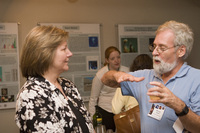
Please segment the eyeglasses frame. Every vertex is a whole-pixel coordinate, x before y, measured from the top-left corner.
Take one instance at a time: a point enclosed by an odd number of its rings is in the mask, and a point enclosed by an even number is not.
[[[169,50],[167,49],[175,48],[176,47],[181,45],[175,45],[171,47],[166,48],[168,47],[164,48],[166,49],[161,50],[160,46],[157,45],[155,48],[155,44],[151,44],[153,45],[149,45],[149,49],[152,53],[156,48],[156,50],[159,54],[164,52],[165,51]]]

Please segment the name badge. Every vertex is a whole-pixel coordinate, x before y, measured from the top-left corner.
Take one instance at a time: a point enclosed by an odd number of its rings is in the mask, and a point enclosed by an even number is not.
[[[149,116],[157,120],[161,120],[161,119],[163,115],[165,110],[165,106],[162,106],[158,104],[155,104],[153,103],[149,112],[148,115]]]

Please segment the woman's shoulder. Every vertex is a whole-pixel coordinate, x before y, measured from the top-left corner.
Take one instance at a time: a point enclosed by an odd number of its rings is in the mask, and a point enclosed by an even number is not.
[[[33,77],[29,76],[27,79],[27,80],[22,87],[24,91],[25,90],[37,90],[41,87],[45,87],[47,85],[44,85],[45,81],[45,79],[41,77]]]
[[[45,84],[40,84],[35,81],[31,81],[29,80],[27,81],[26,81],[19,91],[18,93],[17,100],[18,98],[28,101],[30,99],[35,99],[36,97],[40,97],[41,95],[46,96],[46,91],[43,89],[46,88],[42,86]]]
[[[99,76],[103,76],[103,74],[109,71],[108,68],[107,64],[106,66],[103,67],[97,71],[96,75]]]

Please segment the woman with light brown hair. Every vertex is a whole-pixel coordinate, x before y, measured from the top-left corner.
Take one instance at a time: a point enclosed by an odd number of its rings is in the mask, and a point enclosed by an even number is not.
[[[115,130],[115,126],[113,118],[114,114],[112,112],[112,107],[111,102],[116,90],[116,88],[109,87],[105,85],[101,82],[101,78],[104,74],[105,73],[110,70],[121,71],[127,72],[129,71],[128,67],[122,66],[121,65],[120,51],[116,47],[112,46],[111,46],[107,48],[105,52],[105,62],[104,64],[105,66],[99,70],[93,80],[91,94],[89,104],[89,109],[91,116],[93,116],[95,112],[95,106],[98,105],[98,109],[102,116],[103,121],[102,122],[104,126],[105,124],[106,130],[111,128],[114,132]]]
[[[21,132],[46,132],[69,133],[73,132],[86,133],[93,133],[94,131],[92,123],[85,105],[84,104],[79,92],[73,82],[67,79],[60,77],[61,73],[69,70],[69,65],[68,67],[69,60],[72,55],[71,51],[68,48],[67,39],[68,41],[68,33],[65,31],[56,27],[50,26],[37,26],[30,31],[26,37],[25,42],[22,49],[21,56],[20,65],[22,76],[27,79],[25,83],[20,90],[18,94],[16,105],[16,110],[15,121]]]

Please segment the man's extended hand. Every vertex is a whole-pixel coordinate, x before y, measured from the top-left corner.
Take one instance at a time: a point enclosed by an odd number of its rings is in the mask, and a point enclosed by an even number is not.
[[[144,80],[144,77],[135,77],[129,74],[124,72],[118,71],[117,73],[113,73],[115,74],[113,75],[117,82],[119,83],[125,81],[138,82]]]
[[[144,80],[144,77],[135,77],[127,73],[121,71],[117,71],[111,70],[104,74],[101,80],[105,85],[112,87],[118,87],[120,86],[120,82],[126,81],[137,82]]]

